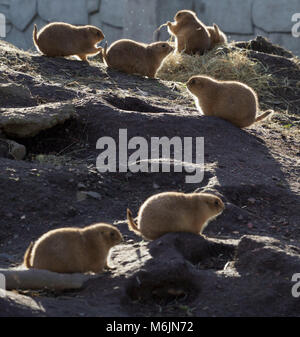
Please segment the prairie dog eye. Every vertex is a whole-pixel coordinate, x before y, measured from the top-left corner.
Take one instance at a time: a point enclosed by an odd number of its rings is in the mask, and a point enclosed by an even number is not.
[[[219,206],[219,201],[217,200],[213,203],[217,206]]]
[[[115,235],[114,231],[113,233],[112,231],[110,234],[111,237],[114,237]]]
[[[192,85],[196,84],[196,79],[192,79],[190,82],[191,85],[192,83]]]

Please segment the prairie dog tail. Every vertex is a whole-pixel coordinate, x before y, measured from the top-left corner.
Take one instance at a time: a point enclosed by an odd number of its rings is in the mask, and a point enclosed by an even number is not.
[[[102,55],[103,59],[108,67],[107,56],[107,49],[108,45],[106,40],[105,45],[103,50],[102,48]]]
[[[26,251],[24,257],[24,263],[25,267],[29,268],[33,268],[32,267],[30,263],[30,261],[33,245],[34,245],[33,241],[32,241]]]
[[[268,110],[262,114],[255,119],[255,123],[256,122],[260,121],[264,119],[268,116],[274,113],[274,111],[272,110]]]
[[[38,45],[37,34],[37,28],[36,24],[34,24],[33,35],[33,39],[35,46],[39,49]]]
[[[128,226],[129,230],[133,231],[138,234],[140,235],[140,231],[138,227],[137,228],[137,224],[134,221],[133,217],[132,216],[132,212],[127,207],[127,214]]]

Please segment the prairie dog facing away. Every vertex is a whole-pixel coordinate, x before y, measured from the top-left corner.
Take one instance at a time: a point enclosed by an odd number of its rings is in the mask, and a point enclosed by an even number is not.
[[[171,35],[175,36],[176,48],[176,52],[184,52],[191,55],[197,53],[203,54],[207,50],[209,50],[211,44],[210,35],[205,25],[199,20],[194,12],[189,10],[182,10],[177,12],[174,18],[174,22],[167,22],[168,31]]]
[[[99,28],[90,25],[82,26],[76,26],[61,22],[55,22],[47,25],[37,32],[37,26],[34,24],[33,36],[33,40],[36,47],[40,52],[50,57],[59,57],[77,55],[81,60],[86,61],[88,55],[94,55],[100,52],[102,48],[95,45],[104,39],[104,34]]]
[[[98,273],[102,272],[104,268],[110,268],[107,264],[107,258],[110,248],[120,243],[123,239],[121,234],[117,228],[111,225],[102,223],[98,223],[82,228],[77,228],[69,227],[52,230],[44,234],[34,243],[30,244],[24,256],[24,265],[28,268],[44,269],[55,272],[62,273],[80,273],[91,272]]]
[[[137,74],[154,78],[157,71],[161,65],[165,57],[175,49],[167,42],[157,42],[149,44],[140,43],[129,39],[123,39],[114,42],[107,50],[107,44],[106,44],[102,53],[103,54],[103,58],[107,66],[120,71],[131,74]]]
[[[203,193],[191,193],[187,194],[179,192],[163,192],[149,197],[142,205],[139,210],[137,224],[133,220],[131,211],[127,208],[127,216],[129,229],[149,240],[154,240],[169,232],[189,232],[200,235],[210,220],[221,214],[225,207],[221,199],[213,194]]]
[[[214,24],[212,25],[214,26],[207,26],[207,30],[209,31],[211,42],[210,49],[213,49],[216,45],[221,44],[226,44],[227,42],[227,38],[225,34],[219,29],[218,25]]]
[[[207,116],[213,116],[221,118],[230,122],[240,128],[248,127],[254,123],[262,120],[274,112],[271,109],[257,116],[257,111],[259,110],[258,99],[255,91],[245,84],[235,81],[219,81],[207,76],[192,76],[187,83],[187,87],[190,93],[194,96],[196,104],[200,112]]]

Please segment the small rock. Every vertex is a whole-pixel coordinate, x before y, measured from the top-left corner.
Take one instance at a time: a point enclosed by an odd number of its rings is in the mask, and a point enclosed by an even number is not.
[[[78,191],[77,194],[77,201],[81,201],[86,199],[87,196],[98,200],[101,200],[102,198],[100,194],[96,192],[92,191]]]
[[[82,183],[78,183],[77,185],[78,189],[83,189],[87,187]]]
[[[251,197],[252,198],[248,198],[248,202],[252,204],[255,204],[256,200],[255,198]]]
[[[26,155],[26,147],[23,145],[11,140],[5,139],[0,139],[0,148],[1,146],[0,152],[0,156],[9,158],[17,160],[23,160]]]

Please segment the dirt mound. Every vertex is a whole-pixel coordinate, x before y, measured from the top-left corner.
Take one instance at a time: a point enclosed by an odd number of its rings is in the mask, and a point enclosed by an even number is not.
[[[261,97],[261,107],[276,109],[274,119],[242,130],[219,118],[200,116],[183,83],[133,76],[109,70],[101,63],[94,61],[87,63],[61,58],[55,59],[29,54],[0,41],[0,70],[3,75],[0,81],[0,126],[2,139],[9,138],[26,147],[25,160],[14,160],[8,154],[7,146],[0,151],[0,205],[0,268],[20,265],[28,244],[50,229],[66,226],[85,226],[95,222],[114,223],[122,232],[126,242],[113,248],[111,259],[115,269],[87,282],[81,291],[55,292],[48,290],[7,292],[6,298],[0,298],[0,316],[213,316],[266,315],[299,316],[299,301],[291,296],[292,274],[299,272],[299,211],[299,190],[297,161],[299,157],[299,112],[298,95],[300,79],[299,61],[276,47],[258,40],[242,45],[231,46],[231,51],[242,48],[252,60],[259,60],[271,76],[277,76],[279,82],[270,88],[272,95]],[[165,191],[202,191],[216,193],[225,201],[226,210],[205,229],[206,238],[186,233],[172,233],[152,242],[144,241],[128,230],[125,220],[127,206],[136,214],[143,201],[152,194]],[[176,157],[170,164],[170,172],[150,172],[150,166],[160,158],[153,157],[147,161],[143,171],[111,172],[98,172],[95,162],[103,150],[95,148],[100,137],[112,137],[116,143],[116,167],[125,163],[118,158],[127,151],[129,157],[137,149],[119,146],[122,135],[129,141],[136,137],[143,137],[150,154],[152,138],[177,137],[183,142],[185,137],[204,138],[204,175],[202,180],[188,184],[185,179],[194,175],[202,165],[196,165],[197,151],[193,142],[193,156],[189,159]],[[174,146],[170,146],[171,159],[176,152]],[[182,172],[174,172],[179,163],[182,168]]]

